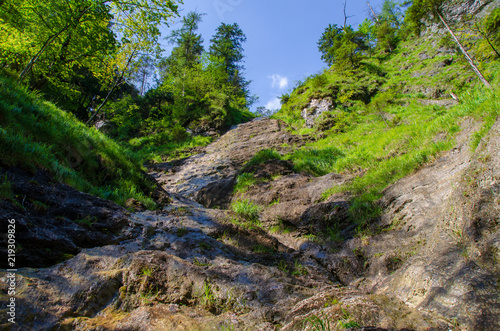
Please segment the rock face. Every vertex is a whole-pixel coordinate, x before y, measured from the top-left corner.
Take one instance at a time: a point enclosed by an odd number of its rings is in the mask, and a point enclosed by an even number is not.
[[[405,302],[408,306],[439,314],[444,317],[453,316],[459,324],[470,330],[491,330],[500,329],[500,300],[498,293],[500,268],[497,262],[499,258],[500,227],[498,202],[500,198],[500,145],[497,138],[500,133],[500,121],[496,123],[475,154],[471,155],[466,138],[474,130],[470,121],[463,124],[464,130],[458,139],[463,141],[457,147],[435,163],[400,181],[386,190],[382,203],[386,211],[382,220],[386,225],[395,227],[394,231],[372,238],[368,251],[387,251],[391,252],[371,261],[368,274],[373,276],[366,285],[374,292],[395,297]],[[383,272],[385,267],[392,274]]]
[[[208,207],[222,207],[228,203],[238,172],[244,163],[248,161],[260,150],[267,149],[286,150],[285,145],[302,144],[305,140],[300,137],[291,135],[284,130],[284,124],[278,120],[258,119],[248,123],[240,124],[205,149],[205,153],[198,154],[180,161],[155,165],[151,174],[166,190],[192,199]]]
[[[16,242],[19,247],[16,253],[16,267],[42,267],[52,265],[80,252],[82,248],[96,247],[108,243],[119,241],[122,236],[122,231],[127,224],[127,211],[114,203],[78,191],[66,185],[53,182],[52,178],[45,172],[39,171],[34,175],[18,169],[0,170],[0,175],[12,184],[12,194],[18,199],[6,200],[0,200],[0,216],[1,220],[14,219],[16,228]],[[1,245],[0,250],[2,268],[6,268],[7,257],[6,245]],[[6,232],[2,231],[2,239],[6,240]]]
[[[306,127],[312,128],[315,124],[316,119],[323,113],[331,110],[332,106],[332,101],[327,99],[312,99],[308,107],[302,110],[302,117],[304,118]]]
[[[161,210],[128,214],[118,206],[43,179],[43,173],[37,174],[36,183],[25,174],[11,170],[5,171],[17,195],[26,195],[25,203],[20,207],[7,200],[1,202],[2,217],[18,219],[21,233],[34,242],[53,233],[55,238],[46,244],[56,247],[56,241],[74,243],[75,256],[55,265],[53,260],[46,260],[47,268],[18,268],[16,325],[8,324],[6,314],[0,314],[0,327],[14,330],[315,330],[322,324],[330,330],[498,330],[500,318],[499,286],[500,234],[499,210],[500,188],[500,120],[473,154],[467,140],[479,126],[470,120],[464,122],[455,148],[436,161],[387,188],[380,202],[384,212],[372,235],[356,236],[348,218],[349,196],[341,193],[323,201],[321,197],[325,190],[351,180],[353,175],[331,174],[316,178],[296,173],[289,161],[269,160],[257,166],[244,165],[259,150],[269,148],[281,150],[304,140],[287,133],[281,122],[266,119],[238,126],[206,148],[204,153],[176,162],[158,165],[151,172],[172,194],[171,203]],[[242,199],[260,206],[260,225],[243,221],[234,211],[206,208],[212,204],[220,205]],[[244,192],[232,194],[235,176],[243,170],[254,175],[255,183]],[[26,252],[34,259],[25,261],[23,266],[33,266],[35,258],[41,258],[45,253],[36,244]],[[77,221],[84,213],[97,220],[82,232]],[[0,305],[4,307],[9,299],[4,281],[0,285]],[[67,223],[50,223],[48,215],[66,215]],[[74,240],[89,237],[96,239],[85,247]],[[37,212],[34,197],[49,207]],[[317,233],[327,233],[329,240],[313,237]],[[334,238],[328,229],[335,229],[339,237]],[[43,210],[45,223],[38,220]],[[29,237],[30,233],[47,234]]]

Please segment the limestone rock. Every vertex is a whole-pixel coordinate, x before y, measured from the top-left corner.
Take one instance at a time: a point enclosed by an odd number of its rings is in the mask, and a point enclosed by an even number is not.
[[[331,100],[327,99],[312,99],[308,107],[302,110],[302,117],[304,118],[306,127],[310,128],[314,127],[316,119],[323,113],[331,110],[333,104]]]

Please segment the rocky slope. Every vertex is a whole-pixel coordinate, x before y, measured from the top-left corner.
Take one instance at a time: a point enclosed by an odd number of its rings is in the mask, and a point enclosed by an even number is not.
[[[499,207],[500,156],[498,138],[500,125],[498,121],[474,154],[468,146],[468,138],[478,127],[471,119],[463,122],[456,148],[414,174],[387,188],[381,204],[385,210],[373,235],[356,236],[347,216],[349,196],[338,194],[323,202],[321,192],[349,180],[349,175],[331,174],[317,178],[294,172],[288,161],[270,160],[252,169],[244,166],[260,149],[273,148],[282,152],[304,142],[304,138],[291,135],[280,121],[265,119],[240,125],[206,148],[205,152],[176,162],[154,166],[150,173],[171,195],[171,202],[161,210],[130,213],[113,204],[71,191],[65,185],[55,185],[46,180],[36,179],[39,195],[47,194],[46,209],[36,213],[36,205],[23,203],[32,194],[27,174],[13,171],[8,172],[17,200],[2,202],[2,218],[15,218],[25,233],[55,233],[46,244],[52,248],[55,242],[69,243],[59,251],[76,255],[54,266],[52,259],[40,260],[45,269],[31,263],[44,255],[43,251],[27,250],[17,277],[17,325],[9,324],[4,313],[0,316],[2,328],[16,330],[289,330],[318,329],[319,323],[328,323],[332,330],[350,328],[364,330],[399,329],[422,330],[498,330],[500,318],[498,263],[500,258]],[[227,208],[232,200],[243,197],[259,204],[261,225],[249,226]],[[236,176],[244,169],[260,179],[241,195],[232,194]],[[339,227],[345,240],[338,242],[312,236],[324,233],[332,226]],[[0,303],[4,308],[8,299],[6,286],[1,282]],[[83,225],[77,220],[92,215],[94,221]],[[77,215],[70,215],[69,211],[79,210]]]

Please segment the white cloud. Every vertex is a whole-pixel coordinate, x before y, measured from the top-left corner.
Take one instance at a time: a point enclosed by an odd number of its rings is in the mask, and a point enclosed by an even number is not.
[[[281,90],[282,90],[288,87],[289,82],[287,77],[284,77],[278,74],[274,74],[268,77],[271,79],[272,79],[271,87],[274,88],[278,88]]]
[[[270,110],[276,110],[281,108],[281,106],[280,99],[277,97],[272,98],[274,99],[269,100],[265,107]]]

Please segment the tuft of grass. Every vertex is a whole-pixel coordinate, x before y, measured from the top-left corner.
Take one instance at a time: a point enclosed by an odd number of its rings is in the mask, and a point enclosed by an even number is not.
[[[7,177],[7,175],[6,174],[3,178],[2,176],[2,182],[0,185],[0,200],[12,200],[16,197],[15,196],[13,192],[11,183]]]
[[[190,156],[192,154],[191,150],[196,147],[205,147],[213,141],[213,137],[195,136],[189,136],[182,140],[178,140],[173,137],[167,132],[162,132],[131,139],[123,145],[129,148],[140,159],[142,163],[146,162],[153,163],[159,163]]]
[[[74,221],[76,223],[83,226],[88,228],[91,229],[97,221],[98,220],[94,217],[86,216],[86,217],[82,219],[78,219]]]
[[[188,233],[188,229],[185,227],[178,227],[175,232],[176,236],[181,237],[187,234]]]
[[[263,149],[256,153],[252,159],[247,163],[247,166],[256,165],[262,164],[263,163],[269,160],[271,160],[275,159],[280,160],[282,159],[282,155],[280,153],[273,149]]]
[[[294,170],[298,172],[306,172],[317,176],[321,176],[333,172],[331,168],[335,163],[338,158],[344,156],[343,152],[334,146],[328,146],[324,148],[313,148],[301,149],[292,154],[289,158],[293,160],[294,166]]]
[[[322,316],[312,315],[310,316],[304,320],[303,325],[303,327],[304,331],[307,327],[311,330],[318,331],[330,331],[331,329],[330,322],[326,316]]]
[[[271,254],[275,252],[274,248],[270,247],[260,244],[255,244],[251,249],[254,253],[263,254]]]
[[[231,209],[236,213],[245,219],[251,222],[258,222],[260,213],[262,209],[262,207],[258,205],[247,199],[238,200],[234,201],[231,205]]]
[[[257,182],[257,179],[255,178],[253,173],[243,173],[237,177],[237,181],[234,190],[235,193],[243,193],[247,192],[249,188]]]
[[[308,271],[306,267],[305,267],[297,260],[295,260],[294,265],[294,270],[291,274],[295,276],[306,275],[308,275]]]
[[[141,274],[146,277],[151,277],[153,273],[153,269],[150,267],[144,267],[143,269],[142,267]]]

